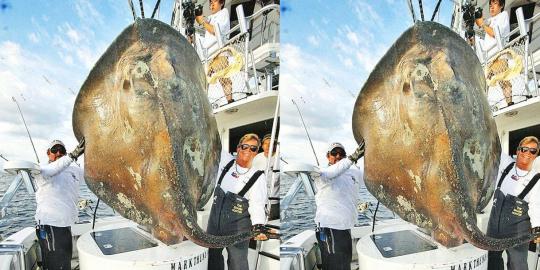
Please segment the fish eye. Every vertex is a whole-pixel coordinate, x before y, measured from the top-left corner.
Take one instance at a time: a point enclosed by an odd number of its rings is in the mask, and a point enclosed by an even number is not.
[[[402,93],[409,94],[411,91],[411,87],[409,82],[405,82],[403,85],[402,91],[404,92]]]

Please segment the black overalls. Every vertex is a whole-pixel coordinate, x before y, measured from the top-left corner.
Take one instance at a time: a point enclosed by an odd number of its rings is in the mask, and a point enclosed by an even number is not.
[[[207,232],[214,235],[231,235],[251,230],[251,222],[250,215],[248,211],[249,201],[243,197],[256,181],[263,172],[257,170],[238,194],[230,192],[225,193],[220,185],[225,175],[236,161],[232,159],[224,168],[220,176],[214,192],[214,199],[209,218]],[[227,247],[228,258],[227,263],[229,270],[248,270],[248,263],[247,259],[248,253],[249,239],[231,246]],[[224,269],[223,248],[213,249],[215,248],[209,248],[209,270],[220,270]]]
[[[528,204],[524,199],[540,178],[540,174],[535,175],[520,194],[517,197],[509,194],[504,195],[500,189],[503,181],[515,164],[513,161],[503,172],[499,180],[494,194],[493,207],[491,211],[490,217],[488,225],[487,236],[498,238],[509,238],[530,233],[531,224],[528,212]],[[527,258],[528,242],[506,250],[508,259],[507,265],[509,270],[515,270],[528,269],[527,262]],[[502,251],[489,251],[488,256],[488,270],[504,269],[504,265],[502,257]]]

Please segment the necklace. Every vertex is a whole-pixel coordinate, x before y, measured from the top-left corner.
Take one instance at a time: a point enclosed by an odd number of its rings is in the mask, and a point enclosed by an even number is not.
[[[528,171],[527,172],[525,175],[519,175],[517,171],[517,166],[514,167],[516,176],[520,178],[525,177],[530,173],[530,170]]]
[[[244,172],[242,173],[238,171],[238,166],[236,162],[235,163],[235,170],[238,175],[242,175],[246,174],[249,170],[249,168]]]

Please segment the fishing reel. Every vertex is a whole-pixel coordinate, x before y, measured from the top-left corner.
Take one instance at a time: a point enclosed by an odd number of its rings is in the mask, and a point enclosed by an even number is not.
[[[482,8],[477,6],[476,5],[476,0],[466,0],[461,7],[463,20],[465,25],[465,36],[468,40],[475,36],[474,35],[474,26],[475,20],[481,18],[482,16]]]
[[[195,32],[194,21],[195,23],[195,17],[200,16],[202,15],[203,11],[203,6],[199,4],[197,6],[196,4],[196,0],[183,0],[182,3],[183,17],[185,24],[185,32],[186,36],[192,36]]]

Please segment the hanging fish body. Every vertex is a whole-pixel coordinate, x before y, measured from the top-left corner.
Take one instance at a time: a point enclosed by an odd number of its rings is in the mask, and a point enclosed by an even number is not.
[[[77,139],[86,139],[85,162],[85,178],[89,188],[106,203],[123,216],[151,229],[153,235],[166,244],[178,243],[185,237],[202,246],[211,247],[224,247],[249,238],[249,233],[227,236],[212,236],[202,230],[197,223],[197,210],[207,203],[214,187],[221,145],[216,123],[206,95],[206,79],[202,65],[193,47],[174,29],[158,20],[148,19],[139,19],[121,33],[101,57],[91,71],[78,94],[73,111],[73,128]]]
[[[481,65],[474,52],[462,38],[446,27],[434,22],[419,22],[402,34],[378,63],[364,85],[356,101],[353,116],[353,132],[358,142],[363,137],[366,143],[365,162],[365,180],[367,188],[386,206],[405,220],[432,231],[436,240],[448,247],[460,245],[464,239],[478,247],[493,250],[501,250],[527,241],[531,236],[525,236],[509,239],[495,239],[487,237],[477,228],[476,213],[484,208],[493,194],[499,163],[501,149],[496,127],[485,95],[486,83]]]

